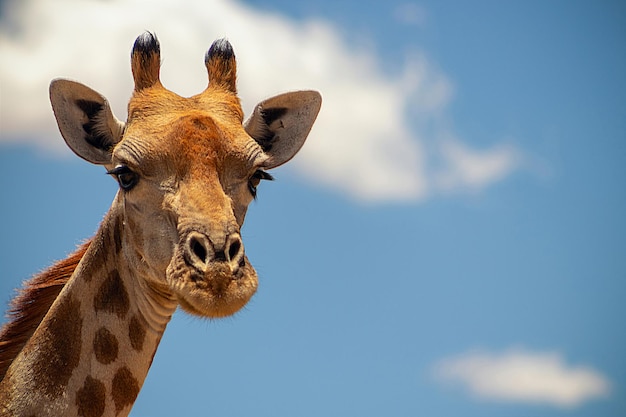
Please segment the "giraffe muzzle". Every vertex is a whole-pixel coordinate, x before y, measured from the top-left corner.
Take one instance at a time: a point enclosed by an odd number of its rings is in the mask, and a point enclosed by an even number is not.
[[[258,278],[256,272],[246,257],[239,232],[210,234],[195,228],[183,234],[166,272],[166,278],[180,305],[186,311],[195,315],[216,318],[232,315],[244,306],[256,291],[258,284]]]

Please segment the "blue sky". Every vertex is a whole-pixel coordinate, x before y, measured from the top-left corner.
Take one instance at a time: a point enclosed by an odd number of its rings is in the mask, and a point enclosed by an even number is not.
[[[0,180],[2,191],[0,249],[0,301],[4,306],[22,280],[65,255],[96,230],[118,187],[99,169],[66,152],[48,104],[47,83],[57,75],[79,79],[107,96],[121,119],[132,87],[128,56],[134,38],[145,29],[155,30],[162,43],[164,85],[187,96],[202,89],[205,77],[201,59],[213,38],[228,36],[239,58],[239,87],[246,109],[265,97],[290,89],[316,88],[325,96],[321,115],[305,147],[291,165],[277,170],[277,181],[262,185],[243,229],[246,252],[260,274],[260,289],[248,306],[233,318],[206,322],[177,312],[169,326],[131,416],[202,415],[243,416],[617,416],[626,413],[626,334],[622,328],[626,310],[626,255],[626,7],[620,2],[462,2],[250,1],[180,2],[62,1],[29,0],[3,3],[0,30]]]

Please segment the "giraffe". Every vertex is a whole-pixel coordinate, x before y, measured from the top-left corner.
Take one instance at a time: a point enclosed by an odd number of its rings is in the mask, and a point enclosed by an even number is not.
[[[258,278],[246,255],[240,233],[249,203],[255,198],[260,181],[273,179],[266,171],[286,163],[300,150],[319,112],[322,97],[316,91],[301,91],[282,94],[260,102],[245,123],[236,88],[236,60],[231,44],[223,38],[214,42],[204,57],[210,83],[203,92],[186,99],[164,88],[160,81],[160,47],[156,36],[147,31],[136,39],[130,57],[135,88],[129,102],[126,124],[115,118],[105,97],[83,84],[63,79],[52,80],[49,96],[61,135],[77,156],[104,168],[119,184],[118,193],[95,235],[72,255],[31,280],[13,303],[13,321],[5,325],[0,338],[0,416],[70,416],[93,417],[128,415],[144,381],[167,324],[178,306],[192,315],[216,318],[231,315],[241,309],[256,291]]]

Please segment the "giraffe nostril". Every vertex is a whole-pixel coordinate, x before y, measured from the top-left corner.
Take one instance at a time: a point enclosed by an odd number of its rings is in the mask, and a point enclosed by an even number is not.
[[[237,239],[232,242],[228,250],[229,258],[227,259],[231,260],[234,260],[238,255],[241,249],[241,242]]]
[[[195,238],[191,238],[190,241],[190,246],[191,250],[193,253],[201,262],[206,264],[207,260],[207,256],[208,254],[207,250],[201,242]]]

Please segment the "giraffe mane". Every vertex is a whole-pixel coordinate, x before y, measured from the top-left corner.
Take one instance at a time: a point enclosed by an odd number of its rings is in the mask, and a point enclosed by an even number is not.
[[[12,300],[7,315],[8,320],[0,330],[0,381],[3,379],[9,367],[41,322],[60,292],[68,281],[88,248],[92,241],[87,241],[65,259],[59,261],[40,273],[27,280]]]

